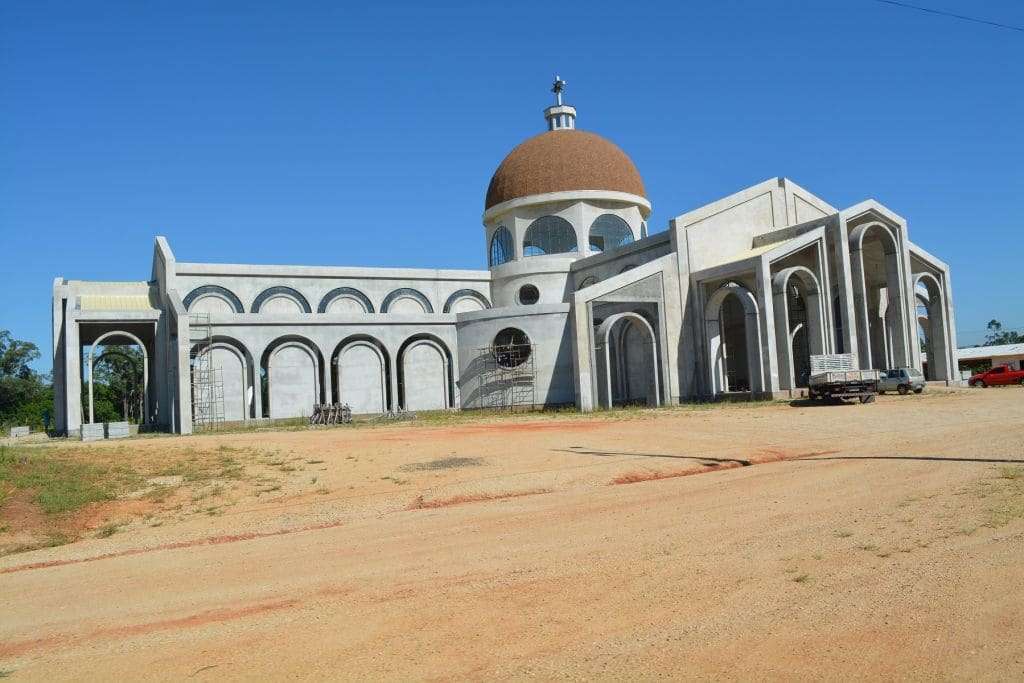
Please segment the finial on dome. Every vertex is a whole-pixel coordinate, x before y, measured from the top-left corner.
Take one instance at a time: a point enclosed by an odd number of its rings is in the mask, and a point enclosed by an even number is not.
[[[552,91],[555,95],[555,105],[545,109],[544,114],[547,121],[549,131],[560,130],[570,130],[575,128],[575,123],[576,111],[574,107],[563,104],[562,94],[567,83],[556,74],[552,89]]]

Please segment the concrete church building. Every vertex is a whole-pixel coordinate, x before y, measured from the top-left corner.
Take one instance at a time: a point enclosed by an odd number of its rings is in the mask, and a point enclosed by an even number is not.
[[[732,395],[789,396],[805,385],[810,353],[855,352],[863,368],[922,367],[921,335],[929,348],[927,378],[952,382],[958,376],[950,268],[911,241],[906,220],[872,199],[841,210],[785,178],[770,179],[673,218],[666,231],[649,234],[646,222],[652,208],[639,171],[623,151],[601,136],[575,129],[576,110],[562,102],[563,81],[555,80],[555,105],[544,110],[548,130],[521,143],[500,163],[487,188],[483,216],[488,270],[441,270],[320,266],[274,266],[179,262],[164,237],[157,237],[149,281],[93,282],[56,278],[53,290],[53,338],[57,430],[74,435],[90,420],[89,367],[102,361],[105,345],[136,344],[143,348],[143,415],[151,427],[188,434],[214,410],[226,421],[309,416],[316,404],[347,403],[355,414],[515,405],[575,405],[581,410],[635,402],[656,405]],[[199,367],[217,377],[214,409],[197,399],[192,384],[200,378]]]

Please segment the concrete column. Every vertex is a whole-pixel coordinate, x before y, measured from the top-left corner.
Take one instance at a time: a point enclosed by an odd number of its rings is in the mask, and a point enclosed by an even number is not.
[[[64,340],[65,348],[65,399],[67,422],[67,430],[69,435],[76,435],[80,433],[82,421],[81,404],[81,351],[79,343],[79,331],[74,309],[66,312],[65,323],[65,336]]]
[[[53,420],[51,427],[57,434],[67,434],[66,372],[65,363],[65,323],[64,319],[66,299],[62,278],[56,278],[54,282],[52,308],[52,378],[54,395]]]
[[[775,320],[770,277],[770,266],[763,256],[759,261],[756,271],[756,295],[758,307],[761,311],[759,332],[761,356],[761,391],[766,392],[779,391],[778,355],[775,343]]]

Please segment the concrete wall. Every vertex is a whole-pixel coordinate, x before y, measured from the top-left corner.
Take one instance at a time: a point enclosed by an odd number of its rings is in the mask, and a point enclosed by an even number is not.
[[[458,366],[459,388],[464,408],[485,407],[493,387],[488,384],[485,373],[486,359],[481,349],[491,346],[498,332],[509,327],[523,330],[535,346],[533,351],[536,379],[534,387],[537,403],[541,405],[561,405],[574,403],[575,387],[573,369],[571,332],[568,322],[570,308],[569,304],[539,304],[535,306],[507,308],[458,315]]]

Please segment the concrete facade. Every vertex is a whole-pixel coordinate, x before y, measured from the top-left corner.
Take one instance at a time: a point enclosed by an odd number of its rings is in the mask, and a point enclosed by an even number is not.
[[[196,353],[205,354],[222,376],[224,419],[232,421],[309,416],[317,403],[347,403],[356,414],[494,406],[491,374],[502,339],[530,349],[531,389],[537,405],[575,404],[581,410],[628,403],[655,405],[727,395],[787,396],[805,386],[810,353],[855,352],[863,368],[922,367],[922,338],[928,351],[928,379],[957,382],[955,321],[949,266],[911,242],[906,220],[872,199],[840,210],[786,178],[773,178],[673,218],[665,231],[647,234],[651,204],[645,196],[615,188],[537,189],[485,208],[483,218],[488,270],[455,270],[274,266],[178,262],[165,238],[156,237],[150,280],[138,282],[86,282],[56,278],[52,301],[55,414],[59,431],[76,435],[90,422],[89,405],[79,398],[104,344],[135,344],[144,350],[145,423],[180,434],[193,431],[192,379]],[[559,104],[548,135],[575,136],[575,108]],[[199,348],[195,342],[198,325],[209,326],[211,343]]]

